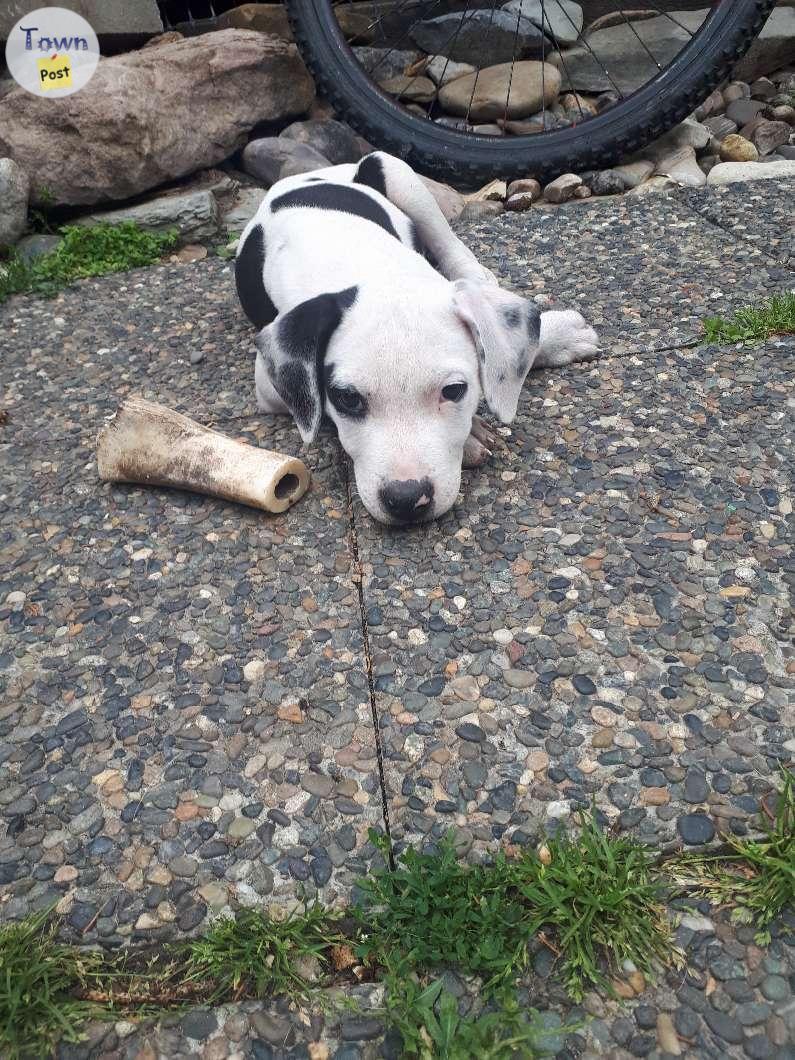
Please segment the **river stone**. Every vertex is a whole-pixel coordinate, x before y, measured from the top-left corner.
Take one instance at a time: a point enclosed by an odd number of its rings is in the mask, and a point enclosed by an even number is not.
[[[24,261],[31,262],[53,251],[62,241],[63,237],[51,234],[35,233],[22,239],[16,246],[16,251]]]
[[[23,168],[10,158],[0,158],[0,246],[7,246],[16,242],[24,231],[27,221],[27,212],[30,183],[28,174]]]
[[[360,46],[356,46],[352,49],[359,63],[368,75],[378,81],[385,80],[405,73],[406,69],[417,60],[419,53],[415,51]]]
[[[625,184],[626,188],[632,189],[643,183],[654,171],[654,163],[649,160],[639,160],[639,161],[619,166],[614,167],[612,171],[621,177]]]
[[[559,204],[569,201],[574,197],[575,192],[583,183],[581,178],[574,174],[563,174],[547,185],[544,189],[544,199],[549,202]],[[597,690],[592,681],[584,675],[576,675],[572,682],[580,694],[592,694]]]
[[[522,61],[515,63],[503,63],[481,70],[475,85],[475,75],[469,75],[459,78],[442,88],[439,95],[440,104],[453,115],[465,116],[472,100],[470,118],[474,121],[490,121],[500,117],[520,118],[536,112],[544,105],[549,106],[557,97],[560,87],[560,74],[552,64],[533,61]],[[473,85],[476,91],[472,97]]]
[[[790,125],[786,122],[765,120],[755,127],[751,139],[760,156],[765,156],[775,151],[778,147],[788,144],[792,130]]]
[[[35,97],[20,87],[4,97],[0,153],[14,159],[32,177],[32,202],[40,206],[50,195],[57,205],[91,204],[126,199],[173,179],[219,163],[245,144],[249,130],[260,121],[283,121],[307,111],[314,97],[314,86],[294,46],[264,34],[231,29],[185,39],[100,60],[94,75],[78,96],[53,99]],[[41,176],[44,158],[47,162],[46,180]]]
[[[709,172],[706,183],[711,186],[718,186],[736,182],[766,179],[780,179],[795,178],[795,160],[774,161],[764,165],[754,162],[730,162],[717,165]]]
[[[476,68],[468,63],[455,62],[442,55],[434,55],[423,69],[423,74],[431,79],[435,84],[440,85],[446,84],[462,76],[474,73]]]
[[[540,55],[552,47],[533,23],[520,17],[517,24],[517,15],[503,10],[486,9],[467,12],[453,12],[420,22],[411,29],[410,38],[420,48],[430,54],[448,56],[455,61],[483,68],[510,61],[524,54]]]
[[[687,845],[697,845],[706,843],[712,840],[715,834],[715,828],[709,817],[702,813],[684,814],[678,818],[677,827],[680,835]]]
[[[163,232],[171,228],[177,228],[181,236],[196,240],[206,239],[214,235],[218,228],[218,207],[215,197],[209,190],[159,196],[146,202],[114,210],[97,212],[82,216],[70,223],[85,226],[91,226],[101,223],[118,224],[131,221],[144,230],[156,232]]]
[[[307,120],[293,123],[280,133],[280,137],[310,146],[333,165],[358,162],[365,152],[361,148],[358,137],[348,126],[338,121],[332,120]]]
[[[289,164],[301,166],[300,172],[308,172],[331,165],[328,159],[307,143],[300,143],[289,138],[275,137],[264,137],[249,141],[241,156],[241,164],[244,171],[259,181],[266,187],[270,187],[282,176],[284,167]]]
[[[666,176],[681,186],[690,187],[700,187],[706,183],[706,176],[698,165],[694,147],[686,146],[678,149],[660,159],[657,164],[656,173]]]
[[[675,21],[665,16],[616,24],[587,34],[583,44],[567,51],[562,57],[556,52],[549,60],[561,68],[563,75],[563,88],[592,93],[618,90],[625,94],[635,90],[657,75],[658,68],[649,51],[661,66],[670,62],[692,38],[692,34],[701,26],[706,13],[679,11]]]
[[[719,152],[721,161],[726,162],[753,162],[758,160],[759,154],[754,144],[738,134],[733,134],[725,137],[720,146]]]
[[[247,3],[234,8],[219,15],[216,23],[218,30],[232,28],[267,33],[289,42],[293,39],[286,10],[282,4],[268,3]]]
[[[395,96],[403,102],[429,103],[435,98],[436,88],[434,84],[429,78],[422,76],[399,75],[380,81],[380,86],[383,90]]]
[[[557,0],[553,3],[546,2],[542,4],[542,0],[510,0],[503,6],[503,10],[515,14],[519,14],[543,31],[546,36],[554,38],[558,43],[565,45],[575,44],[583,28],[583,8],[572,0]]]

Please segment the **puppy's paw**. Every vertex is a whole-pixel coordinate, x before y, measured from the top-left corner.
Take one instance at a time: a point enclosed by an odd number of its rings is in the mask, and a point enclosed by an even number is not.
[[[572,310],[542,312],[540,320],[540,349],[534,361],[534,367],[560,367],[578,361],[585,361],[595,358],[600,352],[597,334],[580,313]]]
[[[471,432],[465,443],[462,464],[463,468],[472,468],[481,466],[489,460],[496,449],[506,449],[505,442],[480,416],[474,415],[472,424]]]

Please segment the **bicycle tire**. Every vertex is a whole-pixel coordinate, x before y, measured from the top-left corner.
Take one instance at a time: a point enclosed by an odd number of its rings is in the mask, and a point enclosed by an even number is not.
[[[659,137],[687,116],[728,76],[760,31],[776,0],[721,0],[692,38],[664,70],[627,98],[582,125],[531,135],[499,138],[446,128],[406,111],[368,78],[345,40],[333,11],[331,0],[285,0],[295,41],[321,95],[331,103],[336,113],[376,147],[395,154],[426,175],[471,186],[498,177],[509,179],[530,175],[544,182],[565,172],[604,169]]]

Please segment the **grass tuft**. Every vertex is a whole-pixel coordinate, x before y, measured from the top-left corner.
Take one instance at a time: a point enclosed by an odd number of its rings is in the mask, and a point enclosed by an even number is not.
[[[307,997],[312,990],[312,970],[326,965],[329,947],[346,941],[339,933],[336,926],[339,916],[315,904],[280,920],[259,909],[242,910],[235,918],[223,917],[214,922],[203,937],[188,944],[185,974],[186,982],[202,981],[207,984],[209,1001],[235,999],[243,996],[261,998],[273,994],[283,994],[293,997]]]
[[[743,839],[732,836],[726,837],[731,853],[715,856],[694,854],[686,856],[673,865],[673,879],[683,890],[705,897],[718,904],[733,906],[732,921],[739,924],[752,924],[757,928],[756,941],[760,946],[770,943],[770,926],[788,905],[795,905],[795,773],[782,769],[782,789],[778,796],[776,814],[763,839]]]
[[[776,335],[795,333],[795,293],[784,293],[770,298],[757,307],[750,307],[739,310],[729,319],[718,317],[709,318],[704,321],[704,341],[710,343],[758,342]]]
[[[81,1024],[94,1013],[93,1005],[74,996],[83,986],[93,967],[101,958],[93,954],[82,953],[75,948],[57,943],[54,938],[56,926],[51,920],[51,910],[45,910],[21,921],[0,926],[0,1056],[12,1060],[25,1057],[38,1058],[50,1055],[56,1043],[61,1040],[73,1043],[79,1041]]]
[[[649,852],[631,838],[610,836],[601,830],[592,815],[580,815],[580,834],[550,838],[540,851],[526,851],[515,861],[500,853],[489,866],[466,866],[457,860],[453,838],[446,838],[435,855],[409,850],[400,856],[397,870],[377,873],[361,883],[365,901],[355,911],[362,932],[359,956],[392,969],[405,966],[423,973],[451,965],[466,975],[481,976],[486,994],[502,993],[527,965],[530,944],[538,935],[559,957],[569,993],[578,1001],[589,985],[607,986],[604,968],[616,975],[627,960],[648,977],[653,977],[656,965],[678,960],[664,908],[665,885],[655,876]]]
[[[102,223],[95,226],[66,226],[59,231],[62,241],[50,252],[29,262],[24,261],[13,249],[8,259],[0,262],[0,303],[15,293],[34,293],[51,297],[61,288],[78,279],[101,275],[153,264],[179,240],[176,228],[162,234],[145,232],[132,222],[124,222],[117,225]]]

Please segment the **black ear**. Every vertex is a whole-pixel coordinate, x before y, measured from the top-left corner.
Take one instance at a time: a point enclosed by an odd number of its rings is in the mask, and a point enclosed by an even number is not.
[[[255,340],[272,384],[293,415],[305,443],[314,440],[323,415],[323,368],[329,342],[347,310],[354,304],[359,289],[355,286],[338,292],[321,294],[305,301],[283,314],[261,331]]]

